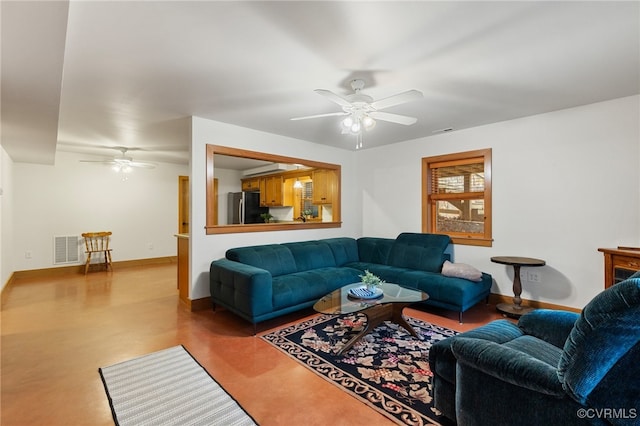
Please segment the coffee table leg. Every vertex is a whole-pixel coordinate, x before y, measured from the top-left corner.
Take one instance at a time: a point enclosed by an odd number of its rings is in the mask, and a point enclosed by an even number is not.
[[[374,327],[371,326],[371,322],[367,315],[367,323],[361,332],[360,332],[349,340],[337,353],[337,355],[341,355],[345,352],[351,349],[362,337],[370,332]]]
[[[402,314],[403,309],[410,304],[399,304],[397,303],[392,305],[393,307],[393,316],[392,321],[406,329],[411,335],[417,338],[421,338],[417,333],[412,327],[406,320]]]
[[[410,334],[419,339],[419,336],[411,326],[404,318],[402,314],[403,309],[412,303],[389,303],[391,304],[375,305],[361,312],[366,316],[367,320],[366,326],[356,335],[349,340],[336,354],[340,355],[352,348],[355,343],[382,323],[387,320],[392,321],[406,329]]]

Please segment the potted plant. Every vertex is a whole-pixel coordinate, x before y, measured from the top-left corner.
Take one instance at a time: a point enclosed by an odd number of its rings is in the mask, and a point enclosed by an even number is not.
[[[375,291],[377,287],[385,283],[386,282],[366,269],[364,275],[359,275],[363,284],[366,286],[367,290],[371,291]]]
[[[260,214],[260,216],[264,221],[265,223],[269,223],[273,217],[274,216],[269,213],[264,213]]]

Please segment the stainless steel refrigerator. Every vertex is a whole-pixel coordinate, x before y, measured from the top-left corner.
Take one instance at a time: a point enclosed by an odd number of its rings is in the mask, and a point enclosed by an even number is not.
[[[261,214],[270,212],[269,211],[268,207],[260,207],[260,192],[248,192],[232,192],[228,193],[228,224],[239,224],[260,223],[265,221],[260,216]]]

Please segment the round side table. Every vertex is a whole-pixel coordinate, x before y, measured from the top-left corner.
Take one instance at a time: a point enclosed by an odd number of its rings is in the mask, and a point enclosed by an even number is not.
[[[529,267],[536,267],[543,266],[547,263],[543,260],[525,257],[507,256],[498,256],[490,258],[492,262],[501,264],[510,265],[514,267],[513,289],[514,295],[513,304],[505,303],[501,303],[496,306],[497,310],[508,316],[518,318],[528,312],[532,311],[534,308],[521,305],[522,301],[520,296],[522,291],[522,286],[520,278],[520,269],[522,266]]]

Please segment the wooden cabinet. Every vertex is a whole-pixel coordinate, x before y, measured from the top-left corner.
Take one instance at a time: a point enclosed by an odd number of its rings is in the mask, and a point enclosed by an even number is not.
[[[332,204],[337,191],[337,179],[335,171],[326,169],[318,169],[313,171],[312,177],[313,181],[313,204]]]
[[[242,184],[242,191],[259,191],[260,189],[260,178],[251,178],[247,179],[243,179],[241,180]]]
[[[597,249],[604,254],[604,265],[605,289],[628,278],[636,272],[640,270],[640,248],[630,247],[618,247],[617,249],[609,248],[601,248]]]
[[[284,181],[282,176],[268,176],[260,179],[260,201],[262,206],[273,207],[284,206],[283,191],[283,187]]]

